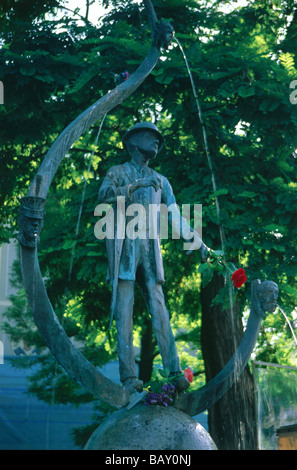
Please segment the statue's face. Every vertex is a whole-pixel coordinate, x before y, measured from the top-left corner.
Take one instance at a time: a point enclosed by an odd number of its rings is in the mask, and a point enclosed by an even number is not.
[[[277,306],[278,293],[279,293],[278,287],[274,282],[270,281],[265,281],[259,286],[258,295],[259,299],[262,310],[265,312],[273,313]]]
[[[41,229],[42,220],[25,216],[23,216],[22,221],[22,227],[23,233],[25,237],[28,241],[34,242],[39,233]]]
[[[129,140],[131,144],[138,148],[140,152],[147,156],[151,159],[155,158],[158,152],[159,144],[159,140],[156,135],[152,132],[148,131],[140,131],[131,136]]]

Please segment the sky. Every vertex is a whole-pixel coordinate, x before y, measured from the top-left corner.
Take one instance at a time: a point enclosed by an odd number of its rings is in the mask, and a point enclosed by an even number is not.
[[[100,0],[95,0],[95,2],[90,6],[89,11],[89,21],[95,24],[99,23],[98,22],[98,18],[99,18],[105,15],[109,10],[109,9],[104,8],[101,6],[101,2],[98,1]],[[84,16],[86,12],[86,1],[84,0],[68,0],[67,5],[68,9],[74,10],[77,8],[81,9],[80,10],[80,14]]]
[[[95,0],[94,4],[90,5],[89,16],[89,21],[90,21],[96,24],[98,22],[98,18],[102,16],[108,12],[108,9],[103,8],[100,4],[102,3],[98,0]],[[68,0],[68,6],[71,10],[75,10],[75,8],[81,8],[81,15],[85,15],[86,8],[86,4],[85,0]],[[234,0],[232,4],[222,6],[220,10],[227,12],[237,7],[243,6],[247,5],[250,0]],[[141,0],[132,0],[137,3],[141,3]]]

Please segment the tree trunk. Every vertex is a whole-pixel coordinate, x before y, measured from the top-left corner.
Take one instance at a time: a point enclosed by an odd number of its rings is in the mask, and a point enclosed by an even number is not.
[[[208,419],[209,431],[218,448],[226,450],[250,450],[257,449],[257,438],[256,431],[254,382],[248,366],[247,366],[238,380],[228,391],[209,411]],[[240,309],[238,303],[233,306],[234,314],[233,319],[230,307],[224,310],[221,304],[212,305],[212,301],[224,286],[224,280],[222,276],[215,273],[213,280],[201,290],[202,318],[201,341],[207,381],[211,380],[216,374],[220,372],[231,357],[239,344],[243,333],[243,328],[240,316]]]

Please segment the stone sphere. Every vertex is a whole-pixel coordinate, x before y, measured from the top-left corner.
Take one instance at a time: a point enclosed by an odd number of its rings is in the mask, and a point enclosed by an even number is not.
[[[123,408],[116,412],[100,425],[91,436],[84,450],[215,450],[217,449],[212,439],[204,427],[191,417],[183,412],[173,407],[165,407],[157,405],[149,405],[139,404],[129,410]]]

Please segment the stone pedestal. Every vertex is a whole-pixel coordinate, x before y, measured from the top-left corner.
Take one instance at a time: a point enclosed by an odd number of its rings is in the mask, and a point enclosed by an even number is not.
[[[155,405],[146,405],[140,404],[129,410],[123,408],[115,413],[98,427],[91,437],[86,445],[85,450],[216,450],[216,446],[207,431],[198,422],[188,415],[174,407],[166,407]]]

